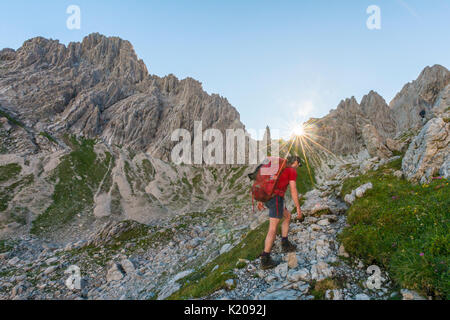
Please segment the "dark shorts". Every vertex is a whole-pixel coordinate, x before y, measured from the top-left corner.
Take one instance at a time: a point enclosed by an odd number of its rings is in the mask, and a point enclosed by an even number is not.
[[[280,219],[283,218],[284,210],[285,206],[284,205],[284,198],[279,196],[275,196],[267,202],[265,204],[266,207],[269,208],[269,217],[272,218],[276,218]],[[278,205],[278,213],[277,210],[277,203]]]

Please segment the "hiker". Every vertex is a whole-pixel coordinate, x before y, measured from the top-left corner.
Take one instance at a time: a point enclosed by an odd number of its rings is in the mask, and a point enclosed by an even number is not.
[[[291,195],[297,210],[297,219],[303,220],[303,217],[298,198],[298,193],[296,185],[297,173],[296,168],[302,164],[299,156],[289,156],[287,159],[287,166],[281,173],[277,184],[273,192],[274,196],[264,204],[269,208],[269,217],[270,221],[268,233],[266,237],[264,250],[261,256],[261,265],[262,269],[269,269],[274,267],[279,264],[271,259],[270,254],[276,235],[278,225],[283,217],[284,219],[281,226],[282,232],[282,248],[283,252],[292,252],[296,250],[296,246],[288,241],[288,236],[291,214],[286,208],[284,202],[284,196],[289,185],[290,187]],[[262,208],[262,203],[258,203],[258,207]]]

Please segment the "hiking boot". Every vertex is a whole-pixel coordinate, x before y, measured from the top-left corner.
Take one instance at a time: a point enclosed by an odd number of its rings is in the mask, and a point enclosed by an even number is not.
[[[263,270],[270,269],[276,267],[279,263],[273,260],[270,256],[271,255],[262,255],[261,258],[261,267]]]
[[[295,252],[297,248],[296,245],[293,244],[287,240],[288,241],[282,241],[282,249],[284,253]]]

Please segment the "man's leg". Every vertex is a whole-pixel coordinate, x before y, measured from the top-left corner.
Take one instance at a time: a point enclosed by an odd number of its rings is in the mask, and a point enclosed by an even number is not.
[[[280,219],[274,218],[270,218],[269,221],[269,229],[266,237],[265,244],[264,252],[266,253],[270,253],[274,242],[276,238],[276,234],[278,225],[280,221]]]
[[[284,216],[284,220],[282,223],[282,243],[281,241],[283,252],[292,252],[296,251],[296,246],[288,241],[289,225],[290,227],[291,213],[286,209],[284,209],[283,216]]]
[[[288,237],[289,228],[291,219],[291,214],[285,207],[283,215],[284,219],[282,223],[282,237],[284,238]]]

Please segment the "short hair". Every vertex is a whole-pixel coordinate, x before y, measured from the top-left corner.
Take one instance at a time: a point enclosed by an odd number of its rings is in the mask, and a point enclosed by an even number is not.
[[[287,159],[287,161],[288,165],[292,165],[295,161],[298,161],[299,166],[301,166],[302,165],[301,160],[302,159],[298,156],[294,155],[290,155]]]

